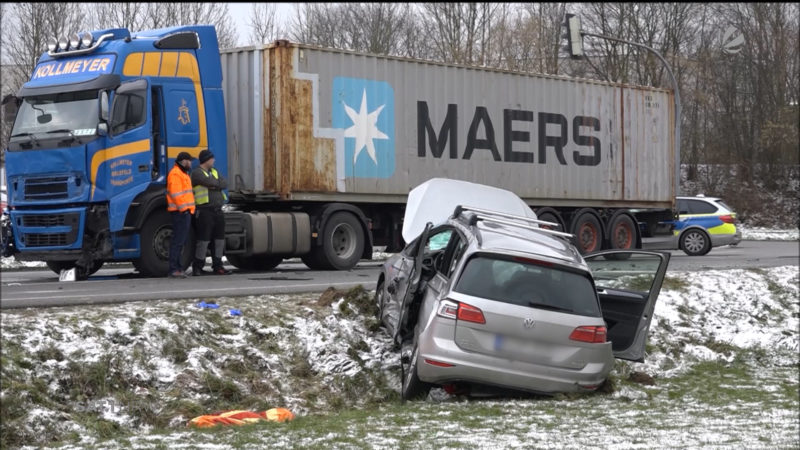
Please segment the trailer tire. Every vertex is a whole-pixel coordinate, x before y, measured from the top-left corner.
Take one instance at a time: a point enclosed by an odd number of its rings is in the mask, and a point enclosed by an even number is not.
[[[141,249],[140,258],[132,262],[134,266],[143,276],[154,277],[164,277],[168,275],[169,269],[169,248],[172,235],[172,222],[168,211],[163,210],[152,213],[146,220],[141,230]],[[183,248],[181,261],[183,270],[188,269],[193,259],[195,238],[193,227],[190,227],[189,234]]]
[[[536,213],[538,219],[544,221],[553,222],[559,224],[556,228],[544,225],[540,225],[541,228],[548,229],[554,229],[555,231],[559,231],[564,232],[564,222],[559,213],[551,208],[540,208]]]
[[[76,261],[45,261],[48,268],[59,276],[62,270],[67,269],[77,268]],[[91,267],[88,271],[83,269],[76,270],[76,279],[80,280],[84,280],[95,273],[100,270],[104,263],[104,261],[94,261]]]
[[[259,255],[247,256],[237,255],[226,255],[227,260],[234,266],[241,270],[256,271],[266,271],[271,270],[278,266],[283,261],[283,257],[272,255]]]
[[[312,248],[311,253],[302,257],[303,262],[310,268],[316,270],[351,270],[358,262],[363,254],[365,236],[360,222],[353,214],[340,210],[329,217],[324,227],[322,235],[322,245]]]
[[[571,229],[574,236],[574,242],[581,254],[587,254],[600,250],[602,245],[602,227],[600,221],[591,209],[585,209],[577,212],[575,218],[572,223]]]

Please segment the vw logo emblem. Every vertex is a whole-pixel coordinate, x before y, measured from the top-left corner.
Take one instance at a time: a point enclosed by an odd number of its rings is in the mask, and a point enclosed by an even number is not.
[[[533,328],[534,324],[534,320],[531,318],[525,318],[523,323],[525,328]]]

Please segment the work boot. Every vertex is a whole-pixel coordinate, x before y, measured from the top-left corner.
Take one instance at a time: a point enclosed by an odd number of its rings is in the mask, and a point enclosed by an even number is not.
[[[210,273],[210,272],[202,270],[204,265],[206,261],[202,260],[195,259],[193,262],[192,267],[192,276],[197,276],[206,275]]]

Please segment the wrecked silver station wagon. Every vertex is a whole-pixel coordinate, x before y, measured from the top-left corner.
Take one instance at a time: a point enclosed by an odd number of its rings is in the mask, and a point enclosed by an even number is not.
[[[514,193],[497,188],[455,180],[433,179],[410,191],[402,235],[409,244],[384,264],[377,283],[376,300],[381,321],[401,352],[402,398],[409,399],[425,396],[432,386],[443,386],[450,391],[481,393],[500,388],[547,394],[595,390],[605,381],[616,358],[643,362],[646,338],[656,302],[670,257],[669,253],[642,251],[612,251],[583,256],[568,240],[572,235],[538,227],[550,223],[537,220],[534,212]]]

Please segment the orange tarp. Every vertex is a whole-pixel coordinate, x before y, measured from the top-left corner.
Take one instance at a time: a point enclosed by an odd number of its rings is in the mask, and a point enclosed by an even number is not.
[[[284,408],[274,408],[261,412],[256,412],[240,410],[227,411],[212,415],[204,415],[196,417],[190,420],[187,426],[194,426],[199,428],[212,427],[219,425],[242,425],[254,423],[265,420],[270,421],[282,422],[294,419],[294,414],[290,411]]]

